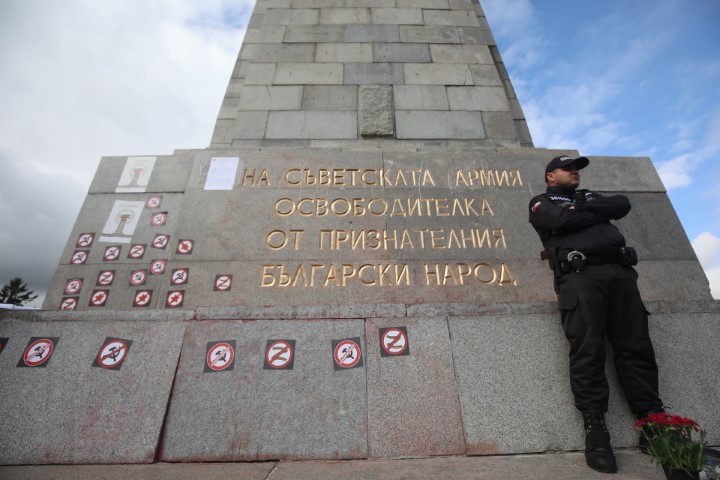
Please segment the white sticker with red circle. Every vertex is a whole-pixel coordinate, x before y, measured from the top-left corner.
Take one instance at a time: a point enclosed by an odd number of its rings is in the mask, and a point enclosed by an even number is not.
[[[121,366],[126,359],[128,355],[132,340],[121,339],[117,338],[107,337],[100,348],[91,366],[112,370],[119,370]]]
[[[181,268],[172,270],[171,279],[171,285],[183,285],[188,283],[189,277],[189,268]]]
[[[135,293],[133,300],[133,307],[146,307],[150,305],[152,299],[152,295],[153,291],[151,290],[140,290]]]
[[[46,367],[54,351],[60,337],[32,337],[29,342],[17,366],[20,367]]]
[[[65,294],[70,295],[74,295],[79,294],[82,288],[83,282],[83,278],[78,278],[74,279],[67,279],[64,290]]]
[[[63,297],[60,304],[59,309],[60,310],[74,310],[77,308],[78,304],[78,298],[74,297]]]
[[[140,269],[141,270],[136,270],[132,272],[130,278],[130,282],[129,282],[131,286],[137,286],[144,285],[147,279],[148,274],[146,270]]]
[[[146,251],[146,244],[133,244],[130,248],[128,254],[128,259],[142,259]]]
[[[177,308],[182,306],[184,301],[184,291],[180,290],[174,291],[168,291],[166,299],[166,308]]]
[[[227,340],[223,341],[208,342],[206,348],[206,360],[204,368],[204,372],[208,373],[233,370],[234,366],[235,350],[236,344],[235,340]]]
[[[360,344],[360,338],[357,337],[332,341],[334,368],[336,370],[342,370],[360,367],[363,366],[362,354]]]
[[[167,212],[159,212],[154,214],[153,214],[151,218],[151,225],[154,226],[162,226],[166,224],[168,216]]]
[[[159,208],[161,206],[162,200],[162,196],[158,195],[151,195],[146,201],[146,207],[149,209]]]
[[[102,307],[106,304],[109,297],[109,290],[94,290],[92,294],[90,299],[89,306],[98,307]]]
[[[379,333],[381,352],[380,351],[382,357],[392,356],[409,355],[409,340],[406,327],[400,327],[380,328]]]
[[[150,266],[150,273],[154,275],[158,275],[162,274],[166,271],[167,265],[167,261],[163,259],[156,259],[158,260],[153,260]]]
[[[103,261],[112,261],[117,260],[120,256],[121,250],[121,246],[116,245],[112,246],[109,246],[105,249],[103,257]]]
[[[266,345],[264,369],[277,370],[283,369],[290,370],[293,368],[295,347],[295,340],[268,340]]]
[[[93,244],[95,233],[81,233],[78,237],[76,244],[76,247],[81,248],[90,248]]]
[[[178,241],[176,252],[177,254],[188,255],[192,253],[194,245],[194,240],[182,239]]]
[[[105,270],[99,272],[98,277],[96,283],[99,286],[111,286],[115,278],[115,270]]]
[[[73,254],[71,258],[70,263],[74,265],[79,265],[83,264],[87,261],[89,252],[88,251],[80,250],[76,250]]]
[[[153,248],[160,249],[165,249],[168,245],[170,240],[170,236],[166,234],[157,234],[153,240],[151,244]]]
[[[232,275],[222,274],[216,276],[214,286],[214,291],[227,291],[231,290],[232,284]]]

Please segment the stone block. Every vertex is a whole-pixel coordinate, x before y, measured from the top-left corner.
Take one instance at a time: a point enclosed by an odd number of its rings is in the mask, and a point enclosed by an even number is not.
[[[449,5],[451,9],[456,10],[467,10],[475,12],[475,7],[480,5],[475,3],[471,0],[449,0]]]
[[[299,84],[303,85],[308,84],[314,85],[323,84],[327,85],[336,84],[343,84],[343,64],[339,63],[315,63],[311,64],[301,63],[278,63],[275,72],[274,84],[296,85]]]
[[[423,25],[423,17],[422,10],[418,8],[372,8],[371,10],[372,24],[405,25]]]
[[[149,192],[173,192],[182,191],[187,180],[185,175],[192,160],[183,154],[177,156],[167,156],[145,157],[155,159],[145,190]],[[144,157],[103,157],[89,189],[89,193],[114,193],[119,186],[123,172],[129,159]]]
[[[373,43],[373,60],[376,62],[415,63],[430,62],[431,60],[429,45],[419,44],[388,43]]]
[[[291,8],[291,0],[258,0],[255,5],[266,8],[266,9],[271,8]]]
[[[244,44],[261,43],[282,43],[286,27],[284,26],[265,26],[260,28],[247,30],[243,42]]]
[[[248,24],[247,28],[250,29],[259,28],[263,25],[264,17],[264,13],[262,12],[253,12],[248,23]]]
[[[353,84],[373,84],[377,85],[382,84],[404,84],[402,64],[388,63],[346,63],[344,70],[344,82],[346,85]]]
[[[307,9],[293,8],[291,9],[268,9],[264,17],[263,25],[311,25],[318,24],[319,20],[319,9]]]
[[[345,27],[345,42],[396,42],[400,41],[399,28],[397,25],[349,25]]]
[[[268,112],[259,111],[257,112],[238,112],[237,116],[234,122],[227,127],[227,131],[224,134],[223,139],[228,139],[232,140],[239,139],[250,139],[263,138],[267,121]]]
[[[396,85],[394,88],[394,102],[396,110],[449,110],[448,100],[445,87],[437,85]]]
[[[403,64],[405,80],[406,85],[420,84],[423,85],[473,85],[473,78],[470,70],[466,64]]]
[[[500,87],[483,87],[448,87],[447,91],[450,108],[450,110],[492,111],[509,111],[509,107],[504,88]]]
[[[336,43],[342,41],[344,34],[344,27],[335,25],[293,25],[284,28],[287,28],[284,40],[287,43],[307,43],[330,42]]]
[[[459,43],[467,44],[496,45],[496,42],[491,31],[482,27],[460,26],[457,29],[457,33],[459,37]]]
[[[346,0],[291,0],[292,8],[298,9],[327,8],[342,8],[346,7]]]
[[[370,12],[368,8],[324,8],[320,10],[319,24],[337,25],[364,24],[370,24]]]
[[[390,136],[394,135],[393,112],[392,87],[388,85],[364,85],[359,87],[358,104],[359,132],[361,136]]]
[[[512,116],[509,112],[489,112],[483,112],[483,121],[488,139],[489,138],[512,139],[517,139],[517,134]]]
[[[396,122],[397,138],[402,139],[484,139],[485,135],[480,112],[453,112],[431,111],[396,111]]]
[[[459,10],[450,10],[446,11],[436,10],[423,10],[424,25],[466,26],[469,27],[478,26],[479,24],[478,19],[474,12]]]
[[[311,85],[304,87],[303,94],[303,110],[357,110],[357,86],[319,86]]]
[[[400,41],[411,43],[445,44],[450,43],[461,43],[457,28],[445,26],[411,26],[403,25],[399,27]]]
[[[270,139],[352,139],[357,138],[357,117],[355,112],[347,111],[301,111],[299,112],[270,112],[266,137]]]
[[[276,63],[252,63],[248,62],[247,72],[244,81],[244,85],[248,86],[251,85],[271,85],[275,75]]]
[[[496,86],[502,86],[502,82],[498,73],[498,71],[495,65],[483,65],[471,64],[469,67],[472,74],[474,85],[491,87]]]
[[[374,457],[389,457],[427,455],[454,455],[463,454],[465,449],[458,394],[453,365],[448,328],[446,318],[400,319],[369,319],[365,325],[368,345],[367,357],[369,456]],[[387,347],[390,351],[399,351],[404,342],[406,355],[382,356],[383,344],[390,344],[394,341],[380,339],[380,328],[405,327],[407,336],[405,341],[397,338],[394,345]]]
[[[4,426],[0,431],[0,463],[5,465],[40,464],[153,463],[172,386],[185,327],[184,323],[142,322],[123,322],[121,314],[109,322],[1,322],[0,336],[10,338],[0,357],[0,379],[4,385],[0,410]],[[17,368],[31,337],[58,337],[57,341],[44,367]],[[118,370],[92,366],[108,337],[131,340]],[[109,367],[117,364],[107,356],[104,361]]]
[[[372,44],[368,43],[319,43],[316,48],[316,62],[324,63],[325,62],[373,62],[373,53]]]
[[[337,371],[333,367],[333,340],[360,337],[363,355],[366,351],[363,321],[276,321],[270,320],[195,324],[187,329],[162,443],[161,457],[163,461],[231,461],[282,459],[322,459],[363,458],[367,456],[367,384],[365,367]],[[233,369],[203,374],[207,353],[207,344],[225,340],[236,341]],[[292,369],[264,369],[267,340],[295,340]],[[210,391],[212,395],[212,408],[206,408]]]
[[[365,7],[370,8],[374,7],[381,8],[395,8],[396,4],[395,0],[347,0],[347,7]]]
[[[240,55],[242,60],[247,60],[256,63],[298,62],[314,62],[315,45],[311,44],[250,44],[244,46]]]
[[[434,63],[453,63],[476,64],[493,64],[493,59],[487,46],[481,45],[430,45],[431,58]]]
[[[300,110],[303,92],[303,87],[299,86],[245,86],[242,90],[238,110]]]
[[[448,0],[397,0],[397,8],[419,8],[424,9],[445,10],[450,9]]]

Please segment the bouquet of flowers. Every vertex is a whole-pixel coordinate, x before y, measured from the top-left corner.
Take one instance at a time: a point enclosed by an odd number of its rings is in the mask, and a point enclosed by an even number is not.
[[[698,473],[702,470],[707,460],[705,454],[706,434],[694,420],[663,412],[651,414],[637,421],[634,429],[640,431],[643,441],[645,453],[652,457],[653,461],[662,466],[667,475],[669,471],[683,471],[691,478],[697,478]]]

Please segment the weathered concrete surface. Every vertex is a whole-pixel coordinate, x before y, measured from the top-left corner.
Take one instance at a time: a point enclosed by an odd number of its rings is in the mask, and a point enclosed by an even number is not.
[[[547,453],[549,454],[484,457],[464,457],[460,456],[408,459],[359,460],[347,461],[307,461],[283,462],[182,464],[124,465],[44,466],[24,467],[0,467],[0,479],[25,480],[36,480],[40,478],[51,478],[61,480],[100,480],[133,479],[178,480],[206,478],[241,478],[245,480],[335,480],[339,478],[346,480],[376,480],[399,479],[433,480],[440,479],[469,480],[596,480],[608,479],[607,474],[596,472],[586,467],[583,453]],[[619,480],[653,480],[663,478],[663,474],[640,451],[632,449],[616,451],[620,471],[611,478]]]
[[[0,430],[0,464],[153,463],[174,376],[185,327],[184,323],[129,323],[115,321],[99,323],[77,323],[55,322],[42,323],[0,322],[0,336],[10,339],[0,355],[0,383],[3,387],[0,414],[3,426]],[[45,367],[21,368],[17,366],[31,337],[60,337]],[[92,366],[107,336],[132,341],[119,371]]]
[[[188,326],[160,450],[160,458],[165,461],[219,461],[320,458],[330,459],[367,457],[367,392],[365,367],[338,371],[334,369],[332,341],[364,336],[363,321],[294,321],[208,322]],[[205,373],[204,368],[208,342],[237,340],[234,369]],[[263,368],[267,341],[272,339],[296,340],[293,369],[272,370]],[[367,346],[362,341],[363,355]]]

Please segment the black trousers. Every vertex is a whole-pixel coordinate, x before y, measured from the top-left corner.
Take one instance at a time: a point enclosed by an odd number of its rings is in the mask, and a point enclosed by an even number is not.
[[[640,414],[656,410],[662,406],[658,391],[658,371],[653,348],[649,335],[647,311],[641,299],[637,285],[637,272],[631,267],[614,264],[589,265],[579,274],[572,272],[564,274],[556,280],[556,286],[562,325],[570,345],[569,357],[571,388],[574,396],[576,408],[582,411],[595,410],[607,412],[609,389],[605,373],[606,348],[605,343],[606,337],[613,348],[614,363],[619,381],[633,413]]]

